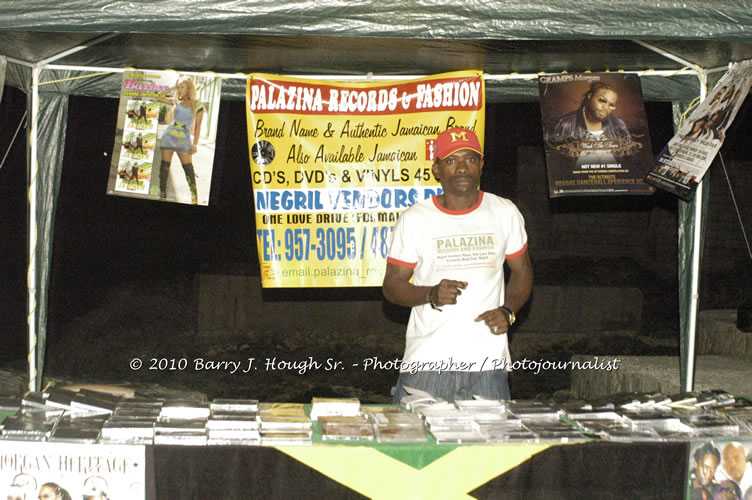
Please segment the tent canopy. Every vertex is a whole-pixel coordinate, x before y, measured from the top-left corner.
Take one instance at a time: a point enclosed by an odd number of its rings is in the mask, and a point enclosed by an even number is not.
[[[312,33],[334,35],[358,34],[382,37],[544,40],[603,38],[623,39],[636,37],[655,39],[748,41],[751,15],[748,1],[735,1],[712,5],[700,0],[666,1],[625,0],[604,5],[599,0],[551,0],[544,2],[521,0],[466,0],[460,3],[443,0],[405,0],[401,2],[336,0],[280,0],[272,3],[264,0],[130,0],[67,0],[56,2],[44,0],[3,1],[0,29],[43,32],[90,33],[94,32],[247,34],[251,32],[275,35]]]
[[[29,130],[29,334],[30,388],[39,390],[46,332],[47,291],[54,215],[65,141],[68,95],[119,97],[122,69],[130,67],[148,70],[210,71],[224,76],[223,99],[244,99],[245,74],[252,72],[347,79],[394,78],[428,75],[473,68],[485,72],[488,102],[537,100],[537,73],[624,71],[641,72],[644,99],[673,101],[677,111],[705,92],[705,83],[713,84],[731,62],[752,58],[752,0],[712,4],[699,0],[628,0],[606,3],[596,0],[552,0],[536,3],[525,0],[472,0],[459,3],[445,0],[406,0],[397,3],[374,0],[247,0],[62,0],[0,1],[0,58],[7,58],[6,83],[28,92],[31,126]],[[701,237],[702,196],[690,204],[680,204],[679,255],[682,333],[682,360],[693,360]],[[692,387],[693,366],[682,365],[682,386]]]
[[[37,65],[53,57],[55,66],[161,69],[234,75],[251,72],[314,76],[420,76],[464,69],[478,69],[489,75],[504,75],[504,81],[488,81],[489,102],[536,100],[537,87],[531,74],[588,71],[676,71],[685,68],[725,68],[729,62],[752,58],[752,8],[747,0],[716,8],[698,0],[651,2],[628,0],[605,5],[597,1],[554,0],[537,4],[523,0],[452,2],[432,0],[410,0],[396,4],[376,1],[263,1],[211,0],[151,1],[67,0],[54,4],[48,0],[27,0],[0,4],[0,55]],[[684,100],[698,96],[697,85],[690,80],[663,79],[660,83],[649,83],[643,92],[648,100]],[[55,89],[74,95],[117,96],[119,77]],[[229,78],[223,86],[224,99],[243,99],[243,79]],[[7,83],[22,88],[29,88],[28,72],[14,72],[10,66]],[[506,77],[513,74],[528,75],[528,80]],[[64,79],[59,74],[42,80]],[[102,40],[102,35],[114,33],[118,35]]]

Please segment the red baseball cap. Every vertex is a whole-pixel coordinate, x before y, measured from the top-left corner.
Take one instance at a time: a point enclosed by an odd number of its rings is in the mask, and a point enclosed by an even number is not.
[[[464,128],[455,127],[444,131],[439,134],[436,140],[436,144],[435,157],[439,159],[443,159],[457,151],[464,149],[469,149],[483,155],[482,149],[477,135],[471,130]]]

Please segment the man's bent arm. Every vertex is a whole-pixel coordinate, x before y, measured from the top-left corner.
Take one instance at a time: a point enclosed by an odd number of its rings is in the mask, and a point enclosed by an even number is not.
[[[533,271],[528,250],[522,254],[512,259],[508,259],[506,262],[509,267],[511,272],[509,281],[506,286],[504,302],[503,305],[515,312],[519,311],[528,300],[532,292],[533,284]]]
[[[417,286],[410,282],[414,270],[410,268],[390,263],[386,264],[386,271],[382,287],[382,293],[387,300],[398,305],[410,307],[426,304],[429,300],[430,286]]]

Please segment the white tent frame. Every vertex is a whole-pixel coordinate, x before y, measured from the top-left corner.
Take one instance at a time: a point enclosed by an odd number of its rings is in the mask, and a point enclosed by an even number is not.
[[[7,57],[8,62],[30,67],[32,71],[31,108],[29,139],[29,161],[30,167],[28,193],[29,212],[28,229],[28,334],[29,390],[40,390],[41,378],[37,370],[38,342],[37,333],[38,315],[37,304],[38,290],[36,286],[39,277],[36,265],[38,233],[39,229],[37,225],[38,155],[39,87],[47,82],[40,82],[40,74],[44,69],[104,73],[123,73],[124,68],[63,65],[54,64],[55,61],[118,35],[120,33],[109,33],[87,43],[61,52],[36,63],[29,62]],[[682,387],[686,392],[694,388],[695,355],[695,343],[699,305],[700,266],[703,230],[701,222],[704,207],[702,201],[703,182],[696,190],[692,203],[693,217],[691,246],[691,285],[689,309],[689,321],[687,327],[687,351],[682,362]],[[692,75],[698,78],[700,85],[700,101],[707,95],[707,78],[710,73],[725,71],[727,66],[705,69],[663,50],[647,42],[631,40],[686,67],[679,70],[655,70],[647,69],[635,71],[640,77]],[[418,78],[423,75],[378,76],[370,73],[366,75],[345,76],[341,75],[287,75],[300,78],[313,78],[322,80],[361,81],[400,80]],[[535,80],[539,74],[511,74],[483,75],[486,80],[502,81],[509,80]],[[226,79],[246,79],[246,74],[214,74]],[[196,72],[183,72],[187,74],[204,74]],[[683,238],[679,227],[679,240]]]

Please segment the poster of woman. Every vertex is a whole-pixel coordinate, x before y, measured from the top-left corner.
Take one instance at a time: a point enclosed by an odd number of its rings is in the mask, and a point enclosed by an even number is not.
[[[221,79],[215,75],[187,75],[171,72],[129,70],[124,73],[118,116],[116,139],[112,157],[108,194],[198,205],[208,205],[212,176],[217,115],[220,101]]]
[[[651,147],[639,76],[631,73],[575,73],[571,74],[543,75],[539,77],[539,89],[550,197],[579,195],[650,194],[654,189],[641,180],[652,165]]]

